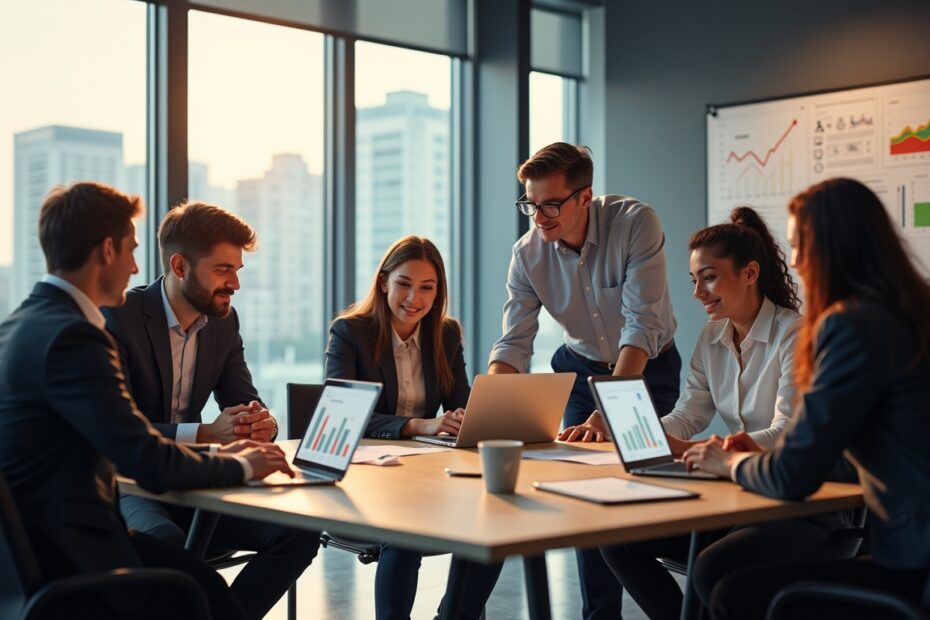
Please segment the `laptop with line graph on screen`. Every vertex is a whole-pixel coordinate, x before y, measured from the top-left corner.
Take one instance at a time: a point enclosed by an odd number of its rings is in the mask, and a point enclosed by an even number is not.
[[[716,475],[700,471],[688,472],[683,462],[676,460],[673,454],[644,378],[640,376],[591,376],[588,381],[596,404],[606,422],[616,448],[627,472],[639,475],[686,478],[719,479]]]
[[[367,426],[380,394],[383,385],[376,383],[335,379],[327,379],[303,437],[297,449],[292,464],[298,475],[292,478],[282,472],[276,472],[262,480],[248,481],[249,486],[321,485],[334,484],[343,478],[348,468],[357,445]]]

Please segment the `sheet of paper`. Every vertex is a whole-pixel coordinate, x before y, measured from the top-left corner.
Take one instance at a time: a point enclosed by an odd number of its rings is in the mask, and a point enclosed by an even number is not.
[[[383,461],[388,459],[388,457],[395,457],[434,453],[448,451],[452,449],[439,446],[410,447],[395,445],[366,445],[357,447],[351,461],[353,463],[372,463],[380,460]]]
[[[673,488],[615,477],[604,477],[591,479],[545,482],[534,482],[534,487],[541,490],[548,491],[602,504],[631,503],[640,502],[698,498],[699,494],[686,490]]]
[[[617,465],[621,463],[616,452],[612,451],[607,452],[583,449],[575,447],[562,446],[556,448],[524,451],[523,458],[527,459],[546,460],[557,460],[592,465]]]

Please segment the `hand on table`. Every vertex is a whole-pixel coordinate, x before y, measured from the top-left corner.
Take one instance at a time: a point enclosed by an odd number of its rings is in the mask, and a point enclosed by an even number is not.
[[[606,425],[599,411],[595,410],[583,424],[567,427],[559,434],[558,439],[562,441],[574,442],[578,441],[583,442],[604,442],[608,437]]]

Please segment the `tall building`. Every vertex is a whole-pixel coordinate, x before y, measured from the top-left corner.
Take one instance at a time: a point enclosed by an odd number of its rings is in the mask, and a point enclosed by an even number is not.
[[[407,91],[388,93],[385,105],[358,109],[356,130],[357,140],[356,175],[357,179],[356,254],[356,292],[359,297],[368,289],[372,274],[384,252],[393,241],[406,234],[417,234],[429,237],[437,246],[447,261],[450,255],[450,169],[450,111],[431,107],[425,94]]]
[[[34,285],[46,272],[44,257],[37,236],[39,211],[45,196],[56,185],[82,180],[93,180],[119,186],[123,173],[123,139],[121,133],[57,125],[51,125],[18,133],[14,137],[14,189],[13,220],[14,234],[13,269],[10,299],[16,303],[28,295]]]
[[[310,174],[303,158],[295,154],[278,154],[273,157],[271,168],[260,178],[238,181],[234,210],[255,228],[258,234],[258,252],[245,258],[246,266],[239,274],[244,294],[234,302],[242,318],[243,339],[250,348],[250,362],[253,366],[284,359],[295,360],[319,358],[323,340],[323,185],[321,176]]]

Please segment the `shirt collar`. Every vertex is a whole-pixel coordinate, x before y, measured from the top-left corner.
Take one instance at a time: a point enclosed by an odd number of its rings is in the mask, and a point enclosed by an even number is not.
[[[750,330],[746,336],[746,340],[753,340],[765,343],[769,343],[773,336],[772,326],[775,319],[776,308],[774,303],[763,295],[762,304]],[[728,319],[716,322],[721,326],[716,335],[712,340],[713,343],[722,343],[727,345],[732,344],[733,336],[732,322]]]
[[[598,245],[600,229],[596,220],[598,213],[594,207],[594,198],[587,207],[588,217],[586,239],[579,253],[580,254],[584,252],[584,248],[589,244],[594,245]],[[554,243],[558,250],[571,249],[564,245],[559,240]]]
[[[175,330],[184,335],[184,331],[180,325],[179,321],[168,299],[165,287],[165,280],[162,278],[161,287],[161,296],[169,330]],[[198,332],[207,322],[208,316],[201,314],[188,331],[192,334]]]
[[[405,345],[411,346],[418,350],[420,349],[420,345],[419,341],[420,337],[420,324],[418,324],[411,336],[405,341],[400,338],[392,325],[391,329],[393,350],[403,349]]]
[[[72,297],[78,305],[82,312],[90,323],[102,330],[105,328],[106,320],[99,308],[82,290],[66,280],[52,274],[47,274],[42,278],[42,282],[52,285],[64,291]]]

